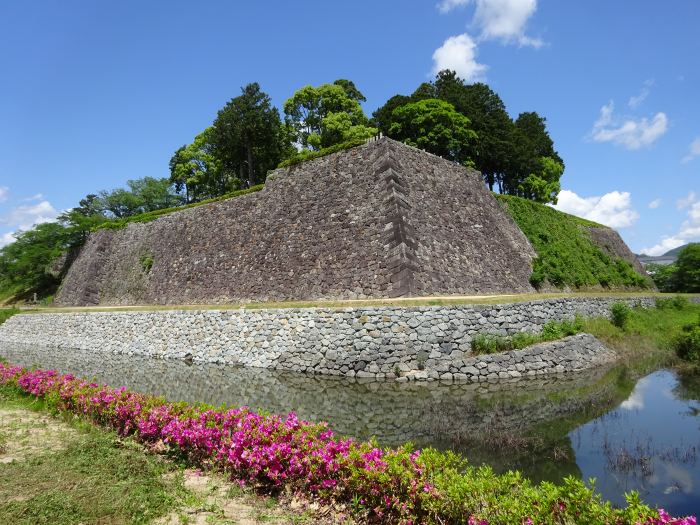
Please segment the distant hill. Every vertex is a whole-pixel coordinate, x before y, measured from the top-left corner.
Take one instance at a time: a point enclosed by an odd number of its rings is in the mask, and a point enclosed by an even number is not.
[[[671,264],[675,262],[679,254],[683,249],[692,244],[700,244],[700,243],[689,243],[668,251],[664,254],[659,256],[650,256],[645,254],[641,254],[637,256],[640,262],[645,265],[650,263],[657,264]]]
[[[700,243],[689,243],[684,245],[683,245],[668,251],[664,255],[664,256],[677,258],[680,252],[688,246],[692,244],[700,244]]]

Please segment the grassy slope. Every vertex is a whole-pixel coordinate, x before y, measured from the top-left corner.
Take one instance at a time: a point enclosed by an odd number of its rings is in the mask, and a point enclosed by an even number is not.
[[[533,264],[533,272],[530,279],[532,284],[537,287],[548,284],[557,287],[586,288],[603,287],[608,288],[647,287],[647,281],[634,270],[631,264],[619,258],[610,257],[593,243],[586,231],[586,227],[606,228],[596,223],[557,211],[550,207],[517,197],[500,195],[496,196],[528,238],[538,255]]]

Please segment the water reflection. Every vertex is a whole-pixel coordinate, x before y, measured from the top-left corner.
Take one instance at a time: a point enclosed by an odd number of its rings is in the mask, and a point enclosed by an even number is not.
[[[375,382],[256,369],[160,360],[119,355],[97,355],[82,351],[1,345],[0,354],[14,364],[52,368],[105,383],[185,401],[249,406],[280,414],[294,410],[302,417],[314,421],[327,421],[337,433],[362,439],[375,436],[381,445],[398,445],[410,440],[419,447],[428,445],[462,451],[473,464],[488,463],[497,471],[516,468],[532,479],[558,481],[567,475],[597,479],[597,487],[607,499],[622,504],[624,491],[640,490],[645,500],[677,513],[700,513],[698,506],[700,479],[698,455],[700,448],[700,402],[700,380],[695,376],[680,377],[668,371],[656,372],[637,381],[625,367],[604,368],[573,375],[495,383],[467,384]]]
[[[700,465],[697,458],[700,448],[700,433],[698,429],[698,378],[694,376],[679,377],[675,372],[661,370],[640,379],[629,397],[617,407],[602,416],[575,429],[570,435],[583,478],[596,477],[596,487],[609,499],[618,505],[624,502],[624,492],[638,490],[644,500],[670,509],[677,514],[700,514]]]

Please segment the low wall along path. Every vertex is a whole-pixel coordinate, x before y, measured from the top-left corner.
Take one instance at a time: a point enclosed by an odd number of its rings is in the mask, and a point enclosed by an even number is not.
[[[584,316],[608,316],[614,298],[573,298],[544,300],[498,305],[468,305],[421,307],[360,307],[335,310],[322,308],[249,310],[181,310],[140,312],[95,312],[16,315],[0,326],[0,343],[18,343],[62,349],[77,349],[100,353],[112,353],[245,366],[362,378],[412,380],[450,380],[481,381],[577,371],[615,360],[615,354],[590,335],[580,334],[561,341],[540,344],[521,350],[494,355],[474,356],[471,352],[471,340],[477,334],[509,335],[519,332],[538,332],[547,321]],[[626,300],[630,305],[652,306],[653,298]]]

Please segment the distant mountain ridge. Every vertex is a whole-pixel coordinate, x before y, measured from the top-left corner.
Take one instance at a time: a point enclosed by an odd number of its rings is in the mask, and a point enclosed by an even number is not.
[[[642,264],[647,264],[651,263],[658,264],[671,264],[676,261],[677,258],[681,251],[687,247],[693,244],[700,244],[700,243],[688,243],[668,251],[662,255],[658,256],[652,256],[644,254],[640,254],[637,256]]]

